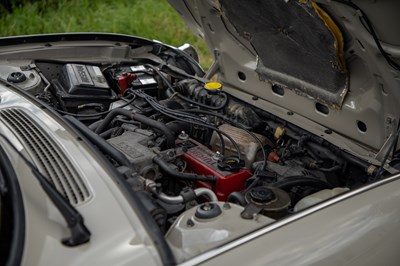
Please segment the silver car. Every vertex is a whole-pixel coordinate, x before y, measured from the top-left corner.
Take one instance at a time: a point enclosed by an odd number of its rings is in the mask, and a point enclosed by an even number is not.
[[[185,1],[169,0],[193,32],[204,38],[214,58],[213,64],[206,73],[199,64],[195,49],[189,43],[178,48],[133,36],[97,33],[56,34],[0,38],[0,265],[195,265],[399,265],[400,227],[400,157],[398,140],[400,132],[400,22],[398,1],[297,0],[249,1],[229,0]]]

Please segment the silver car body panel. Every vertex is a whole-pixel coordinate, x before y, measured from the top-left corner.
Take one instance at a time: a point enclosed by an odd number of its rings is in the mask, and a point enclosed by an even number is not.
[[[43,128],[49,137],[62,149],[77,171],[87,183],[92,194],[91,198],[76,207],[85,219],[85,223],[92,234],[90,242],[73,248],[62,245],[61,240],[70,234],[64,220],[49,198],[43,191],[30,169],[11,148],[1,141],[3,146],[9,154],[14,169],[18,169],[17,175],[23,195],[26,214],[26,232],[23,265],[57,265],[61,262],[65,265],[131,265],[135,263],[150,265],[162,265],[157,252],[141,223],[140,219],[131,207],[103,166],[95,158],[83,141],[78,141],[77,136],[63,127],[43,110],[37,106],[3,86],[0,86],[0,110],[11,108],[17,108],[26,112],[36,124]],[[29,157],[29,153],[16,136],[4,123],[0,122],[0,132],[6,136],[22,153]]]
[[[199,264],[210,265],[232,264],[237,265],[371,265],[398,265],[400,258],[398,250],[400,239],[397,233],[400,229],[400,210],[398,206],[400,199],[400,173],[389,178],[350,192],[341,195],[282,220],[221,247],[212,250],[182,264],[183,265],[195,265]]]

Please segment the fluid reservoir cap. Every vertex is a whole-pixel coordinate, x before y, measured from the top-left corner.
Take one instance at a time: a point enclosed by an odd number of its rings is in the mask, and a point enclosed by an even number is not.
[[[218,82],[209,82],[205,84],[204,87],[209,93],[215,94],[219,93],[222,89],[222,84]]]
[[[209,219],[214,218],[218,216],[222,213],[221,209],[217,204],[213,203],[205,203],[197,208],[195,213],[195,217],[197,218],[204,219]]]
[[[245,164],[244,160],[242,160],[235,156],[232,156],[228,157],[223,157],[223,158],[219,160],[217,165],[220,170],[233,172],[237,172],[243,168],[244,168]]]
[[[8,83],[9,82],[16,83],[20,83],[26,80],[27,78],[25,74],[21,72],[14,72],[10,74],[9,75],[7,78]]]
[[[245,193],[246,202],[254,204],[262,208],[266,212],[278,212],[287,209],[291,202],[289,194],[283,190],[276,187],[268,186],[262,186],[258,187],[252,188]]]
[[[250,191],[250,195],[251,199],[255,202],[262,203],[272,202],[270,201],[276,200],[276,196],[275,194],[270,188],[266,187],[258,187]]]

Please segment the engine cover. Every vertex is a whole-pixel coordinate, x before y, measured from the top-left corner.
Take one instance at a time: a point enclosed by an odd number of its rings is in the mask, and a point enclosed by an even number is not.
[[[251,172],[245,169],[242,169],[236,172],[225,171],[218,168],[218,154],[192,139],[182,141],[178,140],[177,145],[183,148],[186,152],[180,157],[187,162],[187,171],[202,175],[213,175],[217,177],[217,180],[215,184],[211,184],[206,182],[200,181],[196,182],[198,186],[209,188],[214,191],[219,200],[225,201],[230,193],[243,190],[245,187],[245,181],[252,176]]]

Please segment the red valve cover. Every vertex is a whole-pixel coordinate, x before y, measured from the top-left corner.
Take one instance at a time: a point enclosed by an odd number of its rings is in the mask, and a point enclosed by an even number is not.
[[[187,151],[180,157],[185,160],[187,164],[186,170],[200,175],[213,175],[217,177],[217,183],[213,184],[201,181],[196,182],[198,186],[212,189],[220,201],[225,201],[230,193],[243,190],[245,187],[245,181],[253,175],[250,171],[243,169],[237,172],[232,172],[220,170],[217,165],[218,161],[216,157],[216,153],[209,149],[205,146],[191,139],[183,141],[178,141],[178,146],[186,147]]]

